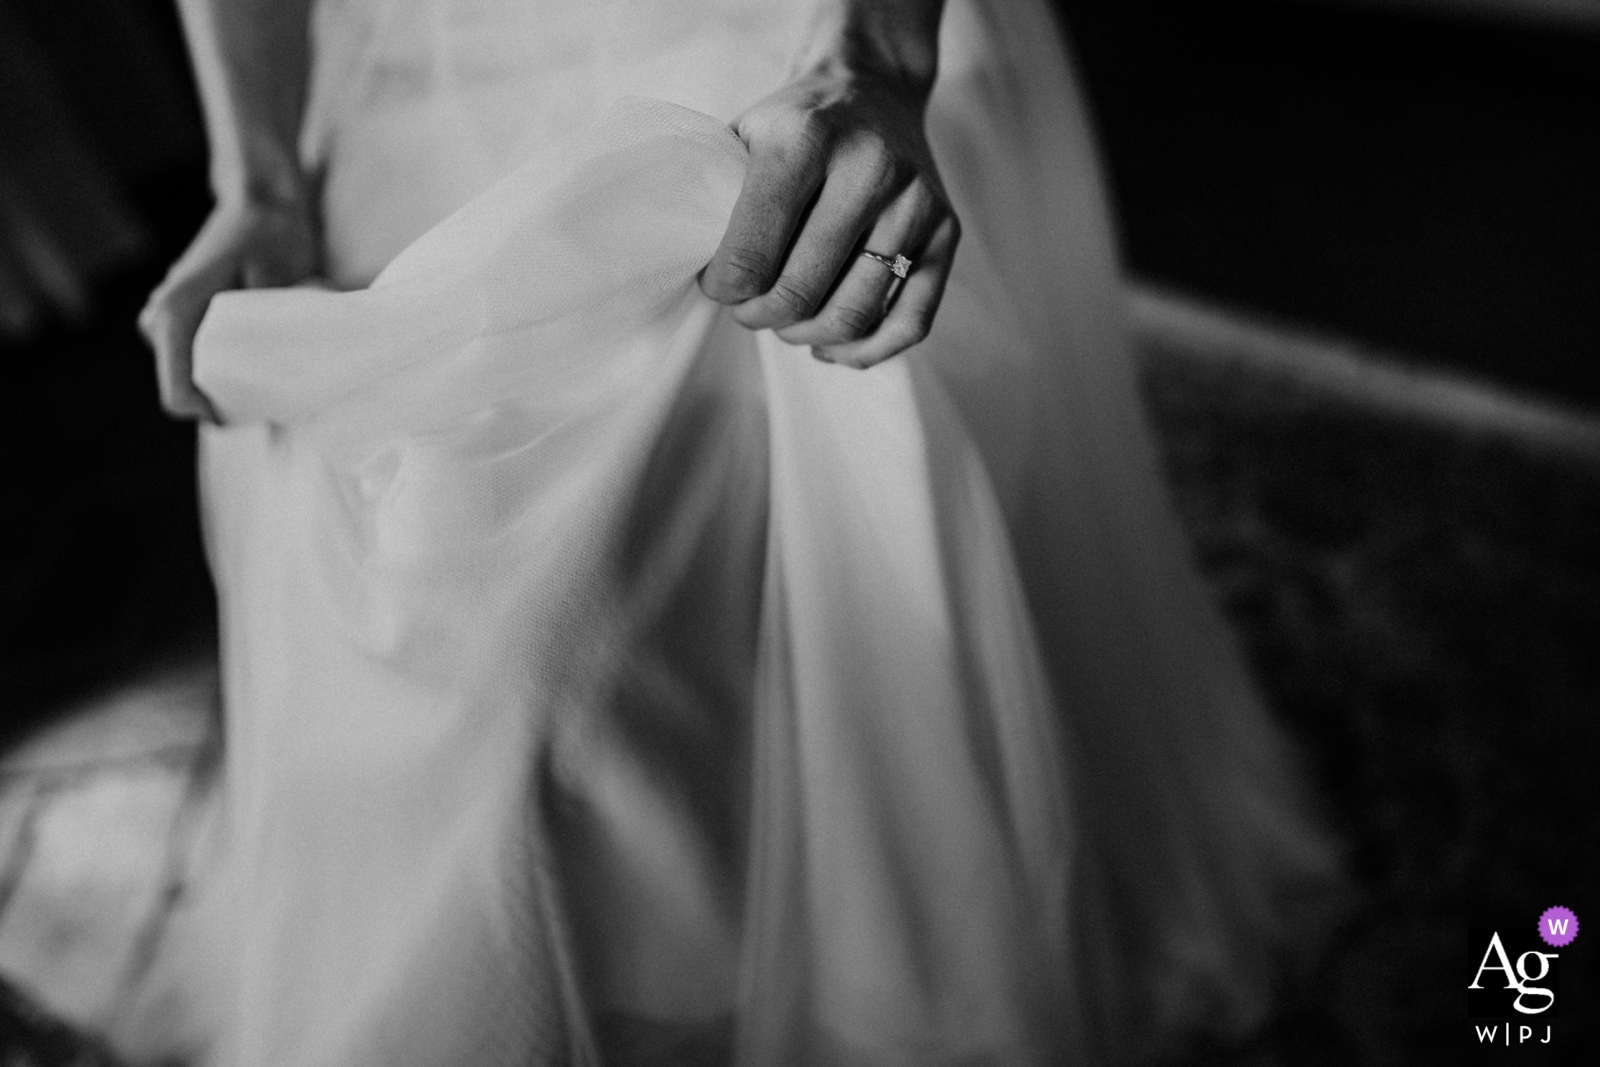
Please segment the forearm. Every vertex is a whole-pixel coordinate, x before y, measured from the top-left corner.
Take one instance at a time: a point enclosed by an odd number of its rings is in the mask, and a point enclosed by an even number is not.
[[[931,89],[937,69],[938,29],[945,0],[823,0],[799,64],[803,72],[818,72],[838,68],[853,72],[867,71],[901,82],[904,86],[925,95]]]
[[[211,150],[211,182],[218,200],[241,199],[262,202],[286,202],[304,195],[304,181],[298,161],[297,144],[306,99],[310,65],[309,22],[311,0],[177,0],[195,67]]]

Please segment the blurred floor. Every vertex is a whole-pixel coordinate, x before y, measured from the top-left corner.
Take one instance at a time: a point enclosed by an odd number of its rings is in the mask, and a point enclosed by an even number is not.
[[[1578,908],[1599,881],[1597,826],[1548,823],[1546,811],[1594,812],[1600,669],[1600,422],[1466,381],[1419,374],[1359,352],[1145,289],[1130,301],[1145,360],[1146,384],[1181,512],[1280,717],[1303,747],[1333,823],[1351,843],[1361,902],[1310,971],[1285,980],[1284,1011],[1246,1047],[1195,1049],[1183,1063],[1317,1065],[1456,1064],[1458,945],[1468,918],[1533,913],[1558,900]],[[0,1063],[98,1063],[91,1043],[60,1059],[63,1035],[26,1003],[130,1049],[143,1039],[133,1020],[150,1018],[146,983],[182,905],[218,751],[211,665],[203,656],[110,689],[0,759],[0,973],[16,987],[0,1018],[18,1033]],[[1563,972],[1563,996],[1593,996],[1593,973]],[[1585,1019],[1564,1016],[1568,1048],[1583,1048]]]
[[[1290,984],[1285,1010],[1253,1045],[1184,1063],[1385,1066],[1471,1063],[1460,976],[1466,927],[1527,922],[1551,904],[1579,899],[1593,910],[1600,878],[1600,656],[1600,419],[1367,355],[1356,344],[1323,342],[1146,292],[1132,304],[1145,345],[1147,388],[1181,514],[1280,719],[1301,743],[1334,821],[1348,842],[1361,901],[1311,973]],[[1561,1042],[1537,1063],[1600,1063],[1595,954],[1580,950],[1563,962]]]
[[[212,802],[221,746],[215,668],[207,658],[141,674],[63,714],[59,722],[0,756],[0,982],[0,1061],[10,1067],[110,1061],[101,1042],[138,1053],[149,1047],[151,1029],[172,1026],[173,1007],[159,1002],[169,942],[191,908],[200,847],[217,808]]]

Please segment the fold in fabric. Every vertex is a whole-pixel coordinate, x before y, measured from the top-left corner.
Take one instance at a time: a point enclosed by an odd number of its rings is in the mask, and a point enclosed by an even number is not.
[[[297,717],[293,750],[235,752],[252,776],[315,777],[316,810],[280,829],[282,855],[250,879],[283,882],[281,904],[318,911],[271,945],[262,981],[292,972],[297,1025],[321,1015],[304,976],[332,969],[318,954],[336,944],[345,981],[328,1029],[358,1028],[349,993],[391,1011],[397,984],[471,985],[487,978],[461,925],[502,922],[508,896],[535,913],[507,931],[497,952],[563,955],[509,940],[523,926],[566,922],[557,890],[541,889],[526,847],[480,840],[490,833],[536,841],[556,831],[537,816],[538,768],[506,768],[503,757],[590,744],[587,718],[621,714],[617,694],[659,649],[646,637],[662,599],[729,597],[696,608],[737,612],[750,596],[724,579],[671,589],[693,572],[673,535],[703,538],[732,520],[724,494],[766,484],[737,517],[765,534],[754,676],[753,850],[738,969],[739,1042],[749,1063],[808,1062],[818,1040],[854,1062],[1032,1061],[1062,1001],[1068,818],[1054,723],[1024,604],[983,467],[949,403],[919,392],[906,363],[859,375],[733,331],[695,286],[743,178],[743,147],[723,123],[658,102],[620,105],[601,124],[569,173],[518,172],[418,241],[364,292],[229,293],[216,299],[197,343],[196,379],[229,422],[273,424],[265,462],[283,459],[270,504],[304,509],[236,539],[218,531],[219,572],[292,587],[280,617],[251,593],[232,625],[273,628],[271,650],[252,643],[228,667],[292,672],[296,679],[251,679],[254,706]],[[677,430],[708,431],[739,470],[675,486],[638,532],[627,517]],[[337,889],[310,895],[307,846],[347,819],[344,865],[363,869]],[[699,831],[667,826],[633,844],[696,894],[693,845],[661,845]],[[401,937],[441,924],[474,953],[451,978],[431,937],[408,960]],[[717,406],[765,408],[765,417],[674,411],[696,389]],[[656,803],[651,789],[612,782],[596,806]],[[578,968],[543,980],[578,994]],[[647,1000],[624,1005],[647,1015],[673,1013]],[[378,851],[397,884],[375,878]],[[672,817],[643,809],[615,821]]]
[[[1321,871],[1323,851],[1294,815],[1292,776],[1166,509],[1119,332],[1110,239],[1081,114],[1046,12],[1030,4],[953,3],[929,129],[967,235],[934,334],[913,352],[864,374],[819,363],[768,334],[748,334],[699,293],[695,277],[718,243],[744,175],[745,148],[723,121],[655,99],[616,102],[580,139],[521,166],[415,240],[363,290],[244,291],[215,297],[196,342],[196,380],[228,421],[201,441],[207,541],[221,601],[232,922],[223,1064],[304,1066],[654,1062],[631,1032],[708,1042],[740,1064],[1115,1064],[1203,1009],[1242,1025],[1258,1014],[1279,886]]]

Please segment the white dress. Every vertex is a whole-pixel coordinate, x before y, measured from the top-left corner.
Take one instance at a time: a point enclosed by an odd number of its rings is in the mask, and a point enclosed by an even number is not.
[[[324,167],[331,276],[348,291],[253,291],[217,297],[197,339],[197,379],[230,422],[203,434],[204,516],[222,610],[230,944],[213,984],[227,1006],[215,1061],[233,1067],[420,1067],[571,1064],[1004,1065],[1122,1063],[1180,1023],[1248,1021],[1259,1011],[1278,889],[1322,868],[1324,853],[1293,816],[1287,766],[1166,505],[1121,330],[1111,234],[1084,116],[1052,21],[1039,0],[950,0],[928,127],[965,235],[935,332],[912,353],[860,374],[736,326],[694,283],[725,227],[746,159],[726,121],[782,83],[809,5],[772,0],[323,0],[316,17],[317,65],[306,153]]]

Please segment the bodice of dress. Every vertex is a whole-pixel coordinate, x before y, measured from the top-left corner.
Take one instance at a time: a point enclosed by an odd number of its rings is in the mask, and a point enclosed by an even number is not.
[[[631,95],[663,99],[727,121],[779,85],[787,72],[814,3],[748,0],[320,0],[315,14],[313,86],[303,142],[308,161],[327,170],[326,200],[332,273],[343,284],[366,283],[403,246],[500,177],[533,158],[555,155],[617,99]],[[398,184],[388,169],[404,159],[412,179]]]

